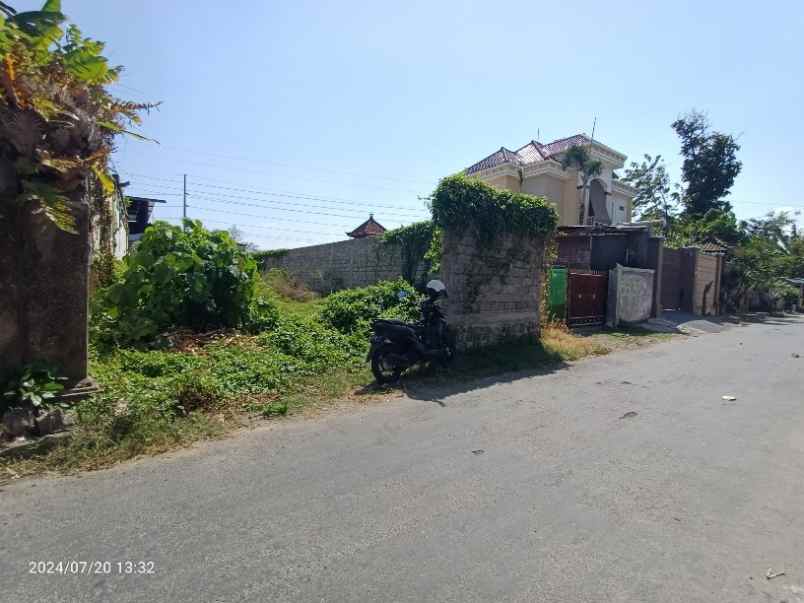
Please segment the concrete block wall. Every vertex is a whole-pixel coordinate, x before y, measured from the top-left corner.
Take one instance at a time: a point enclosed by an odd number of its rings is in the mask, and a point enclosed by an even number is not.
[[[649,319],[653,311],[653,298],[655,271],[648,269],[642,269],[626,267],[619,265],[609,272],[609,288],[607,304],[607,325],[614,327],[621,323],[638,323]]]
[[[449,294],[445,306],[448,323],[455,334],[458,349],[476,348],[501,343],[506,340],[538,336],[544,250],[544,239],[528,235],[506,235],[498,237],[492,244],[481,245],[471,231],[455,232],[445,230],[442,242],[441,275]]]
[[[264,264],[264,270],[275,268],[283,269],[303,283],[312,290],[323,294],[342,289],[366,286],[385,280],[392,280],[403,276],[403,260],[400,246],[387,244],[377,237],[368,237],[287,250],[284,254],[266,258]],[[422,277],[425,267],[422,263],[415,270],[417,280]]]

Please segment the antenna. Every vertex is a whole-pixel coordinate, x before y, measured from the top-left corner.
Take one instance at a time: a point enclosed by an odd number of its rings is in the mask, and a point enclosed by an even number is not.
[[[592,131],[590,141],[590,149],[591,147],[592,141],[593,143],[596,127],[596,116],[594,116],[593,123]]]

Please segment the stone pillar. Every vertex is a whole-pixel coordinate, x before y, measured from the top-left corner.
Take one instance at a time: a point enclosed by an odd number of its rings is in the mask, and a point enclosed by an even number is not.
[[[73,386],[86,379],[88,374],[88,293],[90,254],[89,209],[87,202],[75,202],[70,204],[79,234],[68,233],[58,228],[41,213],[32,213],[28,207],[21,208],[17,220],[0,220],[0,258],[0,292],[0,373],[6,375],[24,364],[40,360],[56,365]]]
[[[456,336],[456,348],[461,349],[477,348],[500,343],[506,340],[538,337],[544,252],[544,239],[537,236],[513,234],[500,235],[489,244],[481,245],[471,230],[459,232],[448,229],[443,232],[440,276],[447,287],[448,295],[445,306],[448,323]]]

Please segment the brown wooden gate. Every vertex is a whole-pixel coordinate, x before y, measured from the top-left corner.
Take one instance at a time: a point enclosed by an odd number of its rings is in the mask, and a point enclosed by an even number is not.
[[[570,271],[568,279],[568,323],[572,325],[593,324],[601,324],[605,321],[608,286],[608,273],[601,271]]]

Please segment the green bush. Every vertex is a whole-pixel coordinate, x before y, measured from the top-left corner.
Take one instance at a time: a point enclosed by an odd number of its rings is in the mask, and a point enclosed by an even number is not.
[[[99,293],[93,308],[93,325],[95,334],[105,340],[126,344],[153,340],[160,333],[173,327],[187,327],[199,331],[213,328],[247,326],[253,322],[266,321],[270,323],[276,317],[267,301],[255,302],[256,263],[248,254],[242,251],[228,233],[221,231],[206,231],[199,222],[187,220],[183,229],[160,221],[152,225],[124,261],[124,270],[118,281]]]
[[[418,302],[421,301],[421,297],[408,282],[401,278],[394,281],[384,281],[367,287],[343,290],[332,294],[327,298],[321,313],[322,320],[339,331],[346,334],[363,333],[368,329],[371,320],[381,317],[405,320],[417,320],[419,316]],[[409,294],[404,300],[399,300],[398,294],[402,290]]]
[[[557,226],[557,214],[551,205],[543,198],[494,188],[478,180],[462,174],[457,174],[441,180],[433,195],[432,208],[433,222],[437,227],[458,230],[473,228],[482,242],[491,240],[500,234],[512,232],[521,233],[526,232],[543,235],[551,234]]]

